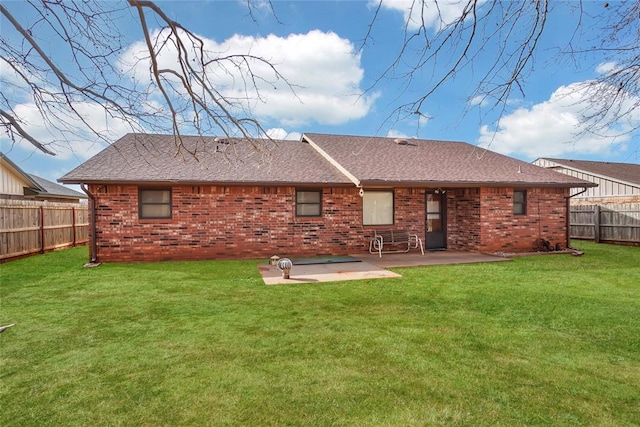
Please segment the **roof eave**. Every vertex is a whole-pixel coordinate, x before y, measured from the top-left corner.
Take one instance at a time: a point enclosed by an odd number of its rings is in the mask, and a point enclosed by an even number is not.
[[[40,185],[36,182],[24,171],[19,167],[4,154],[0,152],[0,158],[5,161],[10,168],[17,174],[21,176],[28,183],[35,189],[44,190]]]
[[[504,187],[529,188],[534,187],[557,188],[574,188],[597,187],[597,184],[588,182],[580,183],[534,182],[511,181],[493,182],[467,181],[396,181],[374,180],[361,180],[361,187],[411,187],[432,188],[436,187],[457,188]]]
[[[62,178],[57,181],[66,184],[124,185],[150,186],[185,185],[244,186],[290,186],[321,187],[331,186],[340,187],[349,187],[355,184],[350,182],[310,181],[306,182],[294,181],[230,181],[150,180],[122,180],[68,179]],[[547,182],[543,183],[514,181],[492,182],[466,181],[413,181],[361,180],[360,187],[411,187],[432,188],[436,187],[459,188],[500,187],[505,186],[523,188],[531,187],[568,188],[574,188],[597,187],[597,184],[589,182],[579,183],[567,183]]]
[[[171,186],[175,185],[194,186],[198,185],[217,186],[289,186],[322,187],[331,186],[336,187],[340,186],[347,187],[353,186],[352,182],[342,182],[320,181],[307,182],[293,181],[226,181],[168,180],[113,180],[77,179],[59,179],[58,181],[65,184],[106,185],[125,185],[148,186]]]
[[[626,185],[634,187],[638,187],[640,184],[636,183],[612,176],[577,167],[571,164],[564,163],[563,159],[541,158],[541,159],[553,162],[557,165],[555,166],[546,167],[550,169],[563,168],[588,175],[591,175],[595,177],[608,180],[617,182]]]

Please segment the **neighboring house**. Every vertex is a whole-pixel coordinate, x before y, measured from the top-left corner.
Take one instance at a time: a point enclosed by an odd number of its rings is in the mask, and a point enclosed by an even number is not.
[[[8,158],[5,154],[0,153],[0,263],[10,260],[85,243],[88,241],[88,223],[87,195],[45,179],[25,172]]]
[[[532,163],[560,172],[567,175],[589,181],[598,185],[583,191],[572,190],[570,217],[570,238],[594,240],[600,242],[640,245],[640,164],[545,158],[539,158]]]
[[[167,135],[128,134],[60,179],[62,183],[82,185],[90,195],[92,234],[91,261],[135,261],[267,257],[271,256],[338,255],[366,251],[375,229],[407,229],[423,238],[427,249],[446,249],[487,252],[531,252],[538,237],[563,247],[568,246],[567,223],[570,189],[594,184],[461,142],[317,134],[304,134],[299,141],[252,141],[203,137],[182,137],[182,147],[177,147],[175,137]]]
[[[561,173],[597,184],[597,187],[592,187],[579,194],[574,190],[575,196],[571,199],[573,205],[622,204],[640,203],[640,164],[609,162],[545,158],[540,158],[535,160],[533,164],[554,170]]]
[[[86,200],[87,196],[84,194],[56,183],[34,175],[25,172],[15,164],[4,154],[0,152],[0,199],[15,199],[41,201],[64,203],[78,203],[82,200]]]

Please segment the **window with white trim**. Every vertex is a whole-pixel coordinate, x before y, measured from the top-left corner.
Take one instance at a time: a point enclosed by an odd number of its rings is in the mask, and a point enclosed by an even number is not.
[[[394,194],[392,190],[385,191],[377,190],[375,191],[365,191],[363,197],[363,225],[392,225],[394,222]]]

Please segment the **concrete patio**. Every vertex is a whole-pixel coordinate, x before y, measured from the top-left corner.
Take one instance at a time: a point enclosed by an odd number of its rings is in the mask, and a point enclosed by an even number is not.
[[[408,253],[403,253],[383,254],[381,258],[376,254],[363,253],[352,256],[382,268],[408,267],[459,264],[493,262],[497,262],[510,261],[510,258],[485,254],[468,252],[443,250],[435,251],[425,251],[424,256],[415,250]]]
[[[282,278],[282,273],[277,267],[265,263],[257,266],[266,285],[339,281],[386,278],[398,278],[402,275],[385,269],[390,268],[427,266],[509,261],[510,258],[484,254],[466,252],[446,251],[428,251],[423,255],[416,251],[408,253],[385,254],[381,257],[367,253],[351,254],[355,262],[346,262],[298,265],[294,263],[289,279]]]

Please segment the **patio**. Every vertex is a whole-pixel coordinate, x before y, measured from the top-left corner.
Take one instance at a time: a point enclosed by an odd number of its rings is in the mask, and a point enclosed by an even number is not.
[[[351,255],[352,262],[336,262],[296,264],[295,260],[289,279],[283,278],[282,273],[278,268],[267,263],[257,265],[266,285],[323,282],[402,277],[398,273],[387,270],[387,268],[409,267],[460,264],[509,261],[510,258],[477,253],[450,251],[427,251],[424,256],[417,252],[385,254],[380,258],[377,254],[361,253]]]

